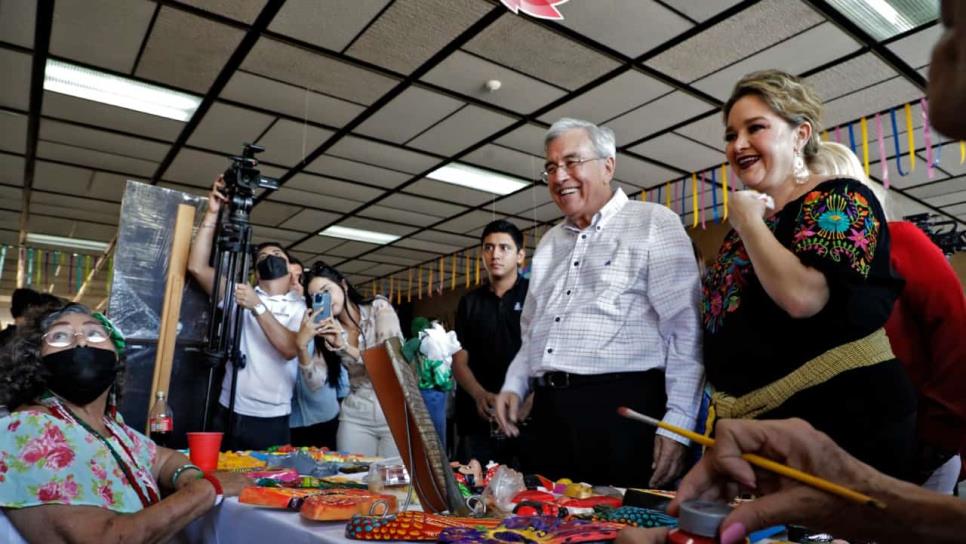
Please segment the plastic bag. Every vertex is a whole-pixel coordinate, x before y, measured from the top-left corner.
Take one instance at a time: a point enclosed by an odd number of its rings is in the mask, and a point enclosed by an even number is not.
[[[483,493],[483,497],[487,505],[487,509],[491,510],[495,509],[505,514],[512,513],[514,506],[512,500],[518,493],[526,489],[523,476],[522,474],[502,464],[493,475]]]

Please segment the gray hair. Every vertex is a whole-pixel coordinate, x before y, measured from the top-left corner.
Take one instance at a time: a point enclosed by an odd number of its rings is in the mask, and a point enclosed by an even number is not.
[[[559,137],[566,132],[577,129],[581,129],[586,132],[593,146],[596,153],[599,157],[610,158],[616,158],[616,151],[615,134],[610,128],[604,127],[600,127],[590,122],[578,119],[570,118],[565,118],[558,119],[548,130],[545,137],[545,149],[551,142]]]

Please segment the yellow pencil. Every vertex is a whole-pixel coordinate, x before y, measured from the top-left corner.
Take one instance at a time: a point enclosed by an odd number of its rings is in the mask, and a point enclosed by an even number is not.
[[[751,464],[805,484],[855,502],[881,509],[885,509],[886,505],[880,501],[848,488],[755,454],[744,454],[740,456]],[[715,440],[702,435],[639,413],[626,407],[619,407],[618,412],[621,416],[643,422],[658,427],[685,437],[707,447],[715,446]]]

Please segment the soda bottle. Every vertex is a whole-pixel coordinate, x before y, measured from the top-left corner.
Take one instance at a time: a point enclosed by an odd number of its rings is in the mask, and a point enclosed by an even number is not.
[[[159,446],[169,447],[173,429],[173,413],[168,405],[163,391],[158,391],[156,395],[156,399],[149,415],[149,428],[150,438]]]

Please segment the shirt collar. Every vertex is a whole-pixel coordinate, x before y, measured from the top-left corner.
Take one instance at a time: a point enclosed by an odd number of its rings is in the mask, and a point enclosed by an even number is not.
[[[614,191],[612,196],[606,204],[594,215],[588,228],[593,227],[600,231],[606,224],[612,218],[621,210],[628,200],[628,198],[620,186]],[[575,232],[582,231],[567,218],[564,224],[566,228]]]
[[[260,296],[268,298],[273,300],[296,301],[299,299],[299,295],[293,291],[290,290],[283,294],[279,295],[271,295],[257,284],[254,288],[255,292]]]

